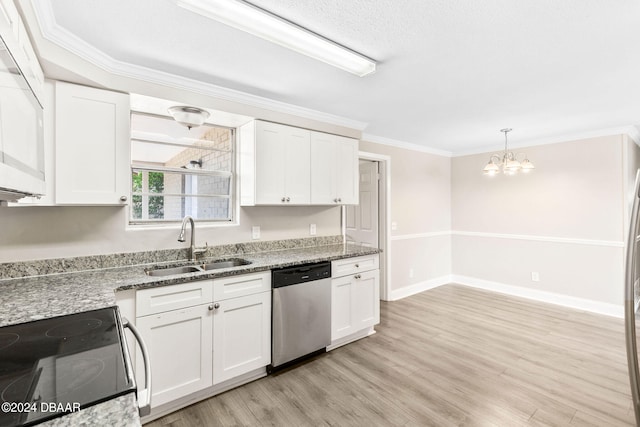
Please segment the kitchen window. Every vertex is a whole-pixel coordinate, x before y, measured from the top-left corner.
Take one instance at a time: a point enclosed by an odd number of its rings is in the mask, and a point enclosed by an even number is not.
[[[234,222],[235,140],[234,129],[207,124],[189,129],[179,124],[171,118],[132,111],[131,118],[131,189],[130,224],[140,224],[178,222],[188,215],[198,220],[222,223]]]

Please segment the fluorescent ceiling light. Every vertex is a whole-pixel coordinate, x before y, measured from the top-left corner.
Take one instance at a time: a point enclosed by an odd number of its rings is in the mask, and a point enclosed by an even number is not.
[[[178,6],[262,38],[362,77],[375,71],[377,65],[374,61],[305,29],[246,2],[234,0],[176,0]]]

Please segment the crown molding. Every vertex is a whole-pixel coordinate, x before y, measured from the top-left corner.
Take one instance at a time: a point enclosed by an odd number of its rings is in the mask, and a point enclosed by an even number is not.
[[[635,125],[624,126],[600,129],[590,131],[567,134],[547,138],[535,139],[515,143],[509,142],[509,148],[520,148],[561,143],[578,140],[585,139],[623,134],[628,136],[634,141],[636,145],[640,146],[640,132]],[[502,146],[496,145],[492,147],[484,147],[476,149],[461,151],[453,153],[452,157],[460,157],[469,155],[490,153],[502,150]]]
[[[43,1],[31,0],[31,5],[35,13],[42,37],[51,42],[111,74],[198,93],[227,101],[236,102],[255,107],[288,114],[361,131],[367,127],[368,123],[283,102],[215,85],[169,73],[117,60],[101,51],[62,27],[56,22],[55,17],[50,1]]]
[[[441,150],[428,147],[417,144],[384,137],[366,133],[363,133],[361,140],[376,143],[389,146],[427,153],[447,157],[452,157],[453,153],[449,151]]]

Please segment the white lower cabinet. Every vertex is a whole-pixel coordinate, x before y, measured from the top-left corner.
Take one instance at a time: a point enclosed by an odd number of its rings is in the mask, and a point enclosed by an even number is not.
[[[217,393],[219,383],[228,388],[229,383],[236,385],[232,380],[245,374],[252,376],[252,372],[266,367],[271,361],[271,273],[263,272],[140,290],[136,292],[135,301],[136,324],[148,348],[151,363],[152,383],[151,399],[152,411],[162,405],[169,404],[200,391],[203,398]],[[136,356],[136,373],[144,372],[143,359]]]
[[[136,324],[148,348],[151,362],[152,384],[151,402],[154,407],[167,403],[186,395],[212,386],[212,360],[213,350],[212,346],[213,316],[207,305],[197,306],[150,315],[136,319]],[[144,368],[142,358],[137,358],[137,367],[136,372],[144,372]]]
[[[218,384],[255,369],[268,365],[270,361],[271,321],[271,292],[265,292],[261,293],[238,298],[234,298],[215,303],[219,307],[214,310],[213,329],[213,346],[214,350],[213,367],[213,384]]]
[[[332,343],[369,328],[379,323],[380,319],[378,254],[362,257],[345,259],[332,262],[332,306],[331,333]]]

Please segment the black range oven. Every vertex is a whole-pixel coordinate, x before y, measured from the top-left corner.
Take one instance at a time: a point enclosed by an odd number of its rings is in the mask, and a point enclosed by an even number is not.
[[[123,324],[116,306],[101,309],[7,326],[0,329],[0,426],[14,426],[31,425],[94,405],[137,390],[123,330]]]

